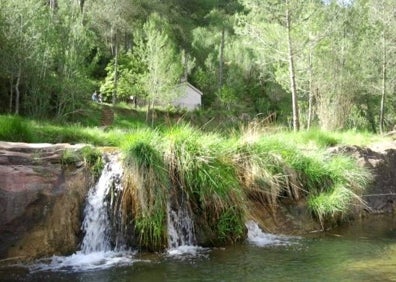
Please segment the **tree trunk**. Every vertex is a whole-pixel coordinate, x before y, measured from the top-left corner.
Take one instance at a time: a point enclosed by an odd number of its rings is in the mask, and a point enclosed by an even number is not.
[[[183,49],[182,54],[183,54],[182,59],[182,64],[184,69],[182,82],[187,81],[189,69],[188,71],[188,56],[185,50],[186,49]]]
[[[118,79],[118,50],[117,33],[115,36],[114,58],[114,65],[115,63],[114,70],[114,87],[112,97],[112,106],[115,107],[116,99],[117,95]]]
[[[221,33],[221,39],[219,57],[219,73],[218,88],[221,89],[223,85],[223,74],[224,58],[224,54],[225,36],[225,28],[223,25]]]
[[[293,49],[291,35],[291,22],[289,10],[289,1],[286,1],[286,21],[288,45],[288,52],[289,70],[290,84],[292,99],[293,128],[295,132],[299,131],[300,127],[299,120],[299,113],[297,97],[297,90],[295,78],[294,58]]]
[[[16,80],[15,89],[16,96],[15,99],[15,114],[17,115],[19,114],[20,106],[20,90],[19,88],[21,76],[21,65],[19,64],[18,68],[18,72]]]
[[[381,96],[380,109],[379,124],[380,134],[383,134],[384,130],[384,119],[385,111],[384,106],[385,108],[386,89],[387,69],[387,51],[386,44],[385,31],[383,31],[382,38],[382,47],[383,51],[382,58],[382,79]]]
[[[149,100],[147,101],[147,105],[146,120],[147,125],[149,121],[149,116],[151,101]]]
[[[49,0],[48,3],[49,6],[52,11],[55,12],[57,10],[58,6],[57,0]]]
[[[13,107],[14,92],[14,88],[13,85],[14,79],[13,74],[11,74],[10,81],[10,91],[9,108],[9,113],[11,114],[13,111],[12,107]]]
[[[83,0],[79,0],[80,10],[81,14],[83,14],[85,1]]]
[[[154,125],[155,114],[154,103],[154,99],[152,100],[151,111],[151,126],[153,129]]]
[[[313,77],[312,72],[312,50],[310,50],[309,57],[309,92],[308,109],[307,128],[309,130],[311,126],[312,117],[313,113],[313,88],[312,81]]]

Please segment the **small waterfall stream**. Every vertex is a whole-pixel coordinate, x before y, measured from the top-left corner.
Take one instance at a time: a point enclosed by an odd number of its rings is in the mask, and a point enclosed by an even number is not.
[[[250,220],[245,223],[246,228],[247,226],[248,234],[248,242],[256,246],[261,247],[275,245],[289,245],[294,244],[297,237],[293,237],[280,235],[276,235],[267,233],[264,233],[255,221],[251,220]]]
[[[197,246],[194,227],[194,223],[191,214],[191,210],[188,202],[185,197],[187,196],[182,193],[178,194],[174,194],[174,198],[170,199],[167,205],[167,220],[168,242],[168,255],[173,256],[193,255],[197,255],[198,252],[202,252],[203,248]]]
[[[50,262],[46,261],[36,264],[31,267],[31,271],[56,270],[62,270],[81,271],[108,268],[117,265],[129,265],[138,260],[133,258],[134,253],[127,251],[117,251],[124,249],[118,245],[117,250],[112,247],[111,236],[112,228],[108,208],[111,203],[106,197],[108,197],[110,189],[114,191],[122,191],[121,180],[123,173],[122,166],[116,155],[106,155],[106,162],[101,175],[96,185],[91,188],[88,194],[84,211],[84,219],[82,224],[82,228],[85,234],[81,245],[81,249],[71,256],[65,257],[53,256]]]
[[[196,241],[194,231],[194,225],[192,220],[186,207],[182,206],[177,210],[172,210],[169,203],[167,207],[168,231],[168,245],[170,249],[177,248],[183,246],[192,246],[196,244]]]
[[[114,156],[111,156],[109,162],[106,163],[99,180],[95,186],[89,192],[86,205],[84,212],[84,220],[82,225],[85,235],[81,247],[81,253],[88,254],[94,252],[106,252],[111,250],[110,235],[110,230],[111,226],[108,213],[106,198],[112,185],[116,185],[115,189],[122,189],[120,182],[123,172],[121,164],[118,161],[114,160]]]

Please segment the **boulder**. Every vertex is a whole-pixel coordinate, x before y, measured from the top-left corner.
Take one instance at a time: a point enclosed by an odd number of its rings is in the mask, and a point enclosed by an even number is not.
[[[88,170],[79,163],[62,165],[62,157],[65,150],[78,150],[85,145],[54,144],[33,144],[0,142],[0,259],[17,259],[26,260],[49,256],[70,254],[76,250],[80,241],[81,233],[80,229],[82,216],[84,199],[93,180]]]

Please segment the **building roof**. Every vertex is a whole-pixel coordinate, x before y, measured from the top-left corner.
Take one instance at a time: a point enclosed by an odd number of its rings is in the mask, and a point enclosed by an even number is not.
[[[202,96],[203,94],[204,93],[197,88],[187,81],[183,81],[185,82],[182,82],[178,85],[181,85],[179,86],[186,85]]]

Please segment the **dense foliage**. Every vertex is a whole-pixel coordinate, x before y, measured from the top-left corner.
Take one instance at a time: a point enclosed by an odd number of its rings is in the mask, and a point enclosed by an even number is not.
[[[93,90],[102,91],[106,102],[121,100],[133,95],[151,106],[172,100],[172,86],[185,77],[204,93],[204,109],[225,110],[231,116],[240,116],[244,113],[252,117],[258,114],[267,116],[275,112],[278,121],[298,129],[317,125],[326,129],[354,128],[375,131],[390,130],[396,122],[394,114],[395,103],[396,51],[396,2],[392,0],[321,1],[273,0],[268,1],[246,0],[167,0],[100,0],[96,1],[32,0],[2,0],[0,12],[0,113],[20,114],[37,118],[55,118],[59,120],[73,120],[75,113],[83,112]]]

